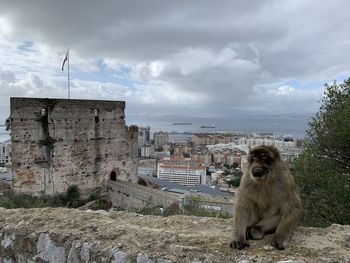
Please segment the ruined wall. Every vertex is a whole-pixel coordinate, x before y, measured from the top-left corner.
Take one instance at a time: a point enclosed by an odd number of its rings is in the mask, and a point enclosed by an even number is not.
[[[113,206],[115,207],[119,207],[130,210],[136,210],[141,209],[145,207],[149,207],[160,206],[167,207],[174,203],[178,203],[181,196],[176,194],[161,191],[161,190],[154,189],[133,183],[118,181],[111,181],[109,185],[108,194]]]
[[[230,262],[245,263],[264,263],[268,262],[287,263],[312,263],[350,262],[350,226],[333,225],[327,228],[309,228],[299,227],[283,251],[278,251],[270,245],[272,234],[261,240],[249,240],[250,247],[242,250],[233,250],[228,246],[232,240],[233,224],[231,219],[208,218],[185,216],[171,216],[167,217],[145,216],[133,213],[97,211],[83,211],[76,209],[59,208],[29,209],[6,209],[0,208],[0,263],[42,263],[46,262],[53,263],[65,262],[70,263],[195,263],[226,263]]]
[[[125,122],[125,102],[119,101],[108,101],[59,99],[11,98],[11,122],[12,158],[15,190],[35,194],[47,194],[51,195],[65,191],[72,184],[77,184],[82,191],[86,193],[91,189],[105,186],[112,172],[118,179],[126,181],[137,181],[137,138],[138,130],[136,126],[126,127]]]
[[[228,215],[233,216],[235,198],[233,197],[230,198],[206,195],[189,193],[182,196],[180,202],[180,206],[182,207],[192,201],[192,204],[196,204],[198,207],[207,211],[210,211],[226,213]]]

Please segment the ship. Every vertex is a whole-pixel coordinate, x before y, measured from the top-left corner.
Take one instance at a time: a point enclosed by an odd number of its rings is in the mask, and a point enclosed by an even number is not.
[[[215,125],[206,126],[204,125],[199,127],[204,128],[215,128]]]
[[[172,125],[192,125],[192,123],[184,122],[175,122],[177,123],[172,123]]]

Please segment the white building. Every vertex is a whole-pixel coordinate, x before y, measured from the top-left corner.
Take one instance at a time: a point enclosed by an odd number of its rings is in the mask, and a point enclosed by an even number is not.
[[[296,143],[291,141],[284,141],[271,139],[261,138],[241,138],[238,140],[239,144],[246,144],[250,146],[251,147],[263,145],[269,146],[273,146],[277,148],[292,148],[296,147]]]
[[[303,149],[297,146],[297,143],[293,141],[285,141],[272,139],[264,138],[240,138],[239,141],[240,144],[247,145],[253,149],[254,148],[261,145],[272,146],[276,147],[280,152],[282,159],[282,160],[289,161],[293,160],[296,157],[303,151]]]
[[[5,165],[11,163],[11,142],[9,139],[8,141],[2,142],[0,144],[0,163],[1,165]]]
[[[143,157],[149,157],[154,154],[154,146],[152,145],[145,145],[141,147],[140,156]]]
[[[202,184],[205,185],[206,183],[206,167],[200,166],[193,166],[189,165],[185,166],[179,165],[173,165],[165,164],[160,162],[157,166],[157,178],[161,179],[180,184],[186,186],[193,186]]]

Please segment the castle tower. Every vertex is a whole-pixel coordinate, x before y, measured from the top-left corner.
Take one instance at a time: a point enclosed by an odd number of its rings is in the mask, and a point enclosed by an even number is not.
[[[83,194],[88,194],[92,189],[107,186],[109,180],[120,180],[137,182],[137,146],[138,130],[136,126],[126,127],[125,122],[125,101],[110,101],[88,100],[25,98],[14,97],[10,99],[11,105],[11,123],[12,157],[14,181],[13,185],[15,190],[36,195],[44,194],[51,195],[63,192],[72,184],[78,185]]]

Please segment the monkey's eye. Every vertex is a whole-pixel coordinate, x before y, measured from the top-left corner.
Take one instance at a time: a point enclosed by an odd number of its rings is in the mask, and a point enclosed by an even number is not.
[[[269,165],[272,163],[272,158],[270,156],[266,155],[260,158],[264,161],[263,162]]]

